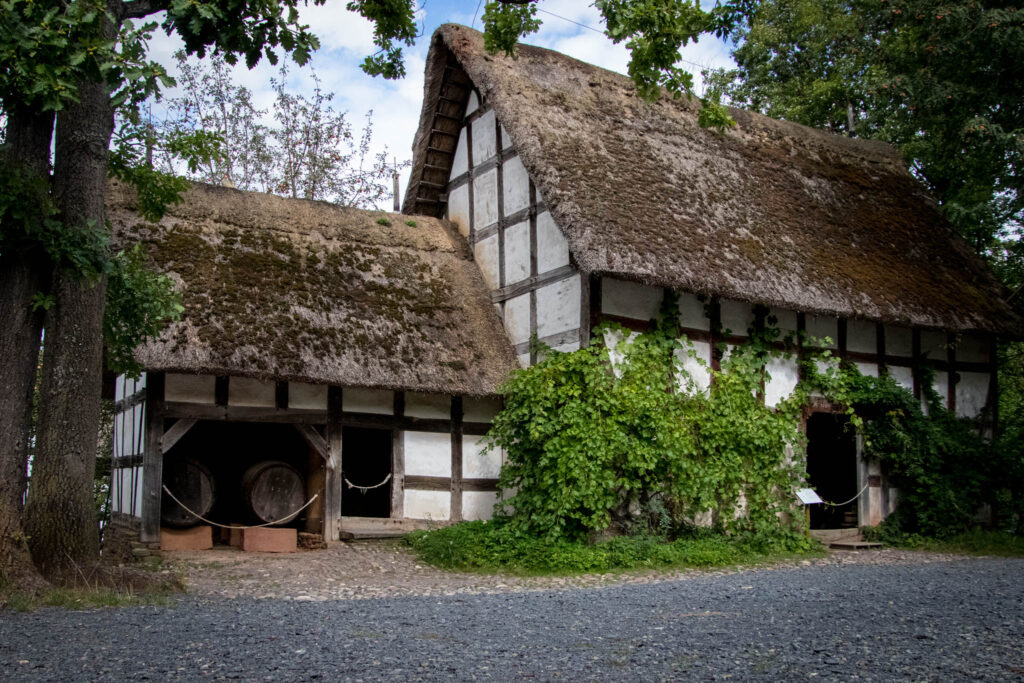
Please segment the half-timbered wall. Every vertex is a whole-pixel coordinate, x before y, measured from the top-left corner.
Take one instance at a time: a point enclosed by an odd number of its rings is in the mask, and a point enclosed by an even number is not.
[[[329,510],[328,535],[336,537],[342,499],[347,493],[341,473],[346,455],[342,427],[369,427],[393,431],[391,519],[450,521],[490,518],[496,497],[496,485],[502,462],[500,453],[484,452],[482,438],[500,407],[500,398],[456,397],[437,394],[260,381],[246,378],[150,373],[160,379],[159,395],[154,391],[147,402],[145,391],[130,394],[136,398],[118,401],[119,408],[134,401],[139,411],[148,408],[150,421],[161,425],[148,446],[155,453],[143,468],[145,416],[141,412],[135,418],[139,426],[134,433],[127,418],[115,424],[115,453],[122,453],[122,443],[136,443],[133,461],[115,459],[115,465],[127,468],[116,473],[117,493],[133,500],[132,515],[149,518],[150,534],[158,533],[161,458],[196,420],[222,420],[238,422],[274,422],[295,425],[307,440],[324,451],[327,458],[326,504]],[[148,495],[156,499],[153,509],[144,514],[143,498]],[[123,377],[118,379],[119,390],[126,385]],[[143,487],[143,469],[148,479]]]
[[[530,350],[530,340],[534,336],[558,351],[577,350],[589,337],[589,320],[586,305],[586,283],[572,263],[566,240],[556,225],[495,114],[476,92],[471,92],[466,110],[464,124],[459,133],[448,187],[447,216],[468,240],[522,365],[526,367],[537,360]]]
[[[135,518],[142,518],[143,469],[142,464],[146,432],[145,415],[146,377],[143,373],[139,380],[133,380],[120,375],[115,381],[114,433],[111,472],[111,485],[110,500],[112,512]]]

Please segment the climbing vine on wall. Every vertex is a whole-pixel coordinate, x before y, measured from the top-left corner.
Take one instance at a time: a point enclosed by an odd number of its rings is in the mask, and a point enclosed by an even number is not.
[[[727,532],[793,539],[802,529],[803,517],[792,494],[804,478],[802,411],[812,393],[824,396],[851,415],[851,423],[864,434],[865,455],[880,459],[893,484],[900,487],[900,506],[893,523],[935,536],[968,525],[993,484],[993,468],[1002,458],[979,435],[976,422],[956,418],[942,407],[932,391],[925,406],[888,376],[870,377],[809,347],[823,345],[817,340],[788,340],[779,349],[780,334],[770,316],[764,329],[750,329],[747,343],[717,350],[723,355],[719,369],[708,368],[671,322],[676,300],[667,298],[661,320],[650,333],[637,334],[613,324],[601,325],[588,347],[568,354],[543,349],[538,364],[514,374],[504,387],[505,407],[493,422],[488,445],[508,453],[498,486],[505,494],[496,509],[516,531],[525,535],[577,540],[601,531],[677,535],[699,524]],[[796,351],[801,343],[802,380],[790,396],[771,409],[762,400],[770,359]],[[683,370],[687,355],[712,377],[709,387]]]

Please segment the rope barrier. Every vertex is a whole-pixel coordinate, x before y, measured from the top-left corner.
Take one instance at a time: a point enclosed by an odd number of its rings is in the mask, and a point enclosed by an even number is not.
[[[375,485],[369,486],[362,486],[356,485],[350,482],[347,478],[343,478],[344,482],[351,488],[359,489],[361,493],[365,494],[369,490],[375,489],[384,485],[391,479],[392,475],[393,474],[389,473],[384,480],[379,483]]]
[[[833,507],[840,507],[848,504],[858,499],[864,492],[869,486],[869,484],[865,484],[865,486],[852,498],[842,503],[837,504],[835,503],[831,503],[827,501],[823,501],[824,503]]]
[[[236,525],[226,525],[211,521],[192,510],[173,495],[166,485],[163,485],[163,489],[178,505],[198,519],[206,523],[220,528],[231,529],[246,529],[267,527],[287,522],[291,520],[316,500],[320,494],[314,494],[314,496],[301,507],[294,512],[281,519],[263,524],[257,525],[240,526]]]

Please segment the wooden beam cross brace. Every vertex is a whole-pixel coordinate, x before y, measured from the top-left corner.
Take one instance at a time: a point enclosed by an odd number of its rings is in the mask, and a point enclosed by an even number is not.
[[[312,425],[306,424],[294,424],[293,426],[313,449],[326,461],[332,465],[329,450],[328,442]]]
[[[183,418],[176,421],[160,438],[160,445],[161,453],[167,453],[193,426],[197,423],[196,419]]]

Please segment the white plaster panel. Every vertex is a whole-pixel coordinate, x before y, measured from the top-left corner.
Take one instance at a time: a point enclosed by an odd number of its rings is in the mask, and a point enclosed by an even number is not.
[[[423,491],[406,489],[404,493],[404,514],[406,518],[444,521],[450,519],[451,494],[447,491]]]
[[[988,338],[982,335],[974,333],[965,333],[960,336],[956,350],[956,359],[960,362],[965,362],[984,363],[989,361],[989,342]]]
[[[508,134],[504,126],[500,126],[500,131],[501,149],[504,150],[511,148],[513,144],[512,140]]]
[[[493,110],[487,112],[472,123],[472,155],[474,167],[481,164],[495,156],[497,151],[495,115]]]
[[[885,325],[885,350],[887,356],[894,356],[898,357],[911,358],[913,354],[913,334],[911,328],[890,326]]]
[[[889,371],[890,377],[901,386],[912,392],[913,390],[913,371],[911,367],[895,366],[889,366]]]
[[[747,336],[749,329],[753,327],[754,317],[751,303],[723,299],[720,303],[721,321],[723,328],[733,335],[742,336]]]
[[[530,277],[530,234],[528,221],[524,221],[506,229],[504,242],[505,252],[505,281],[503,285],[515,284]]]
[[[473,202],[474,212],[473,221],[475,230],[482,229],[498,221],[497,169],[492,169],[473,180]]]
[[[275,407],[275,383],[241,377],[231,377],[229,381],[229,393],[228,404],[232,406],[263,407]]]
[[[817,358],[815,361],[816,368],[818,372],[824,374],[829,372],[838,370],[839,364],[839,359],[835,357],[830,357],[826,359]]]
[[[121,513],[141,517],[142,505],[142,486],[143,472],[141,467],[115,469],[112,474],[111,483],[113,488],[111,495],[112,509]]]
[[[126,395],[125,390],[125,383],[126,379],[127,379],[125,375],[117,375],[115,379],[115,401],[119,401],[123,399]]]
[[[288,393],[289,391],[288,402],[290,408],[320,410],[326,410],[327,406],[327,386],[301,383],[289,383]]]
[[[394,396],[392,391],[384,390],[344,387],[342,393],[343,412],[351,412],[392,415],[394,408]]]
[[[463,519],[468,521],[479,520],[487,520],[492,518],[494,507],[497,501],[497,492],[463,491]]]
[[[486,478],[493,479],[499,477],[502,464],[501,450],[494,449],[487,451],[484,447],[484,437],[467,435],[463,437],[463,478]]]
[[[658,318],[664,293],[662,288],[607,277],[601,279],[601,312],[634,319],[647,321]]]
[[[468,185],[463,185],[450,192],[447,207],[448,215],[448,219],[457,225],[459,232],[465,237],[469,236],[470,228],[469,193],[469,189]]]
[[[451,397],[446,395],[414,392],[407,392],[405,398],[405,416],[418,418],[439,419],[451,419]]]
[[[565,331],[579,328],[581,315],[580,304],[581,291],[579,275],[571,277],[538,289],[536,293],[537,311],[537,333],[539,337],[543,337]]]
[[[530,355],[531,354],[528,353],[517,356],[517,359],[521,368],[527,368],[531,366]]]
[[[768,375],[765,385],[765,402],[767,406],[774,407],[790,396],[796,387],[799,380],[798,364],[796,358],[791,355],[787,355],[779,358],[771,358],[766,365],[766,370]]]
[[[552,350],[559,352],[567,353],[572,352],[579,350],[580,346],[578,341],[574,341],[552,347]]]
[[[465,113],[466,116],[470,115],[478,109],[480,104],[478,95],[475,91],[471,91],[469,96]]]
[[[936,371],[934,377],[934,382],[933,386],[937,394],[942,398],[943,406],[948,406],[949,389],[948,382],[948,372],[944,371]]]
[[[134,407],[125,417],[126,418],[125,427],[126,431],[124,445],[125,450],[121,455],[135,455],[141,453],[145,450],[145,407],[141,404]]]
[[[771,308],[769,312],[769,317],[773,317],[777,320],[774,325],[781,333],[781,339],[796,332],[798,327],[797,322],[797,312],[787,309]]]
[[[211,404],[215,404],[215,377],[211,375],[195,375],[167,374],[165,382],[165,400],[169,402],[179,402]]]
[[[710,330],[710,320],[706,317],[705,304],[698,298],[696,294],[688,293],[682,293],[679,297],[680,325],[685,328],[704,330]]]
[[[676,350],[675,354],[679,364],[685,375],[679,375],[678,382],[680,387],[683,391],[704,393],[710,386],[710,365],[711,346],[708,342],[691,341],[686,348]]]
[[[947,339],[946,335],[943,331],[929,330],[922,330],[921,335],[921,353],[929,359],[943,361],[948,358]]]
[[[467,172],[468,168],[468,152],[465,127],[460,130],[460,131],[455,153],[453,159],[453,164],[449,177],[453,179]]]
[[[503,193],[503,205],[504,215],[508,216],[529,206],[529,177],[519,157],[514,156],[503,163],[502,177]]]
[[[812,315],[808,314],[806,317],[806,332],[809,337],[817,340],[826,348],[837,348],[838,336],[838,319],[834,317]],[[827,337],[830,341],[826,344],[822,341]]]
[[[114,415],[114,432],[112,440],[112,457],[115,459],[121,457],[124,453],[124,449],[123,444],[126,438],[125,427],[127,420],[127,411]]]
[[[498,237],[496,234],[478,242],[474,246],[474,258],[483,276],[486,283],[490,289],[496,289],[500,288],[499,277]]]
[[[403,436],[405,463],[405,474],[409,475],[451,477],[451,435],[447,433],[404,431]]]
[[[960,380],[956,385],[956,414],[961,417],[975,417],[979,415],[987,403],[990,378],[989,373],[964,372],[960,374]]]
[[[569,264],[569,253],[567,241],[548,211],[544,211],[537,216],[537,255],[538,273],[542,274],[549,271]]]
[[[469,422],[489,423],[498,413],[501,409],[501,399],[498,397],[489,397],[481,398],[465,397],[463,400],[463,407],[464,421]]]
[[[867,353],[877,353],[877,331],[875,323],[867,321],[855,319],[850,319],[847,323],[847,350],[852,352]]]
[[[504,314],[505,327],[512,343],[517,344],[528,341],[530,337],[530,309],[529,294],[524,294],[509,300],[505,303]]]
[[[855,362],[855,365],[859,372],[864,376],[877,377],[879,376],[878,365],[874,363]]]

